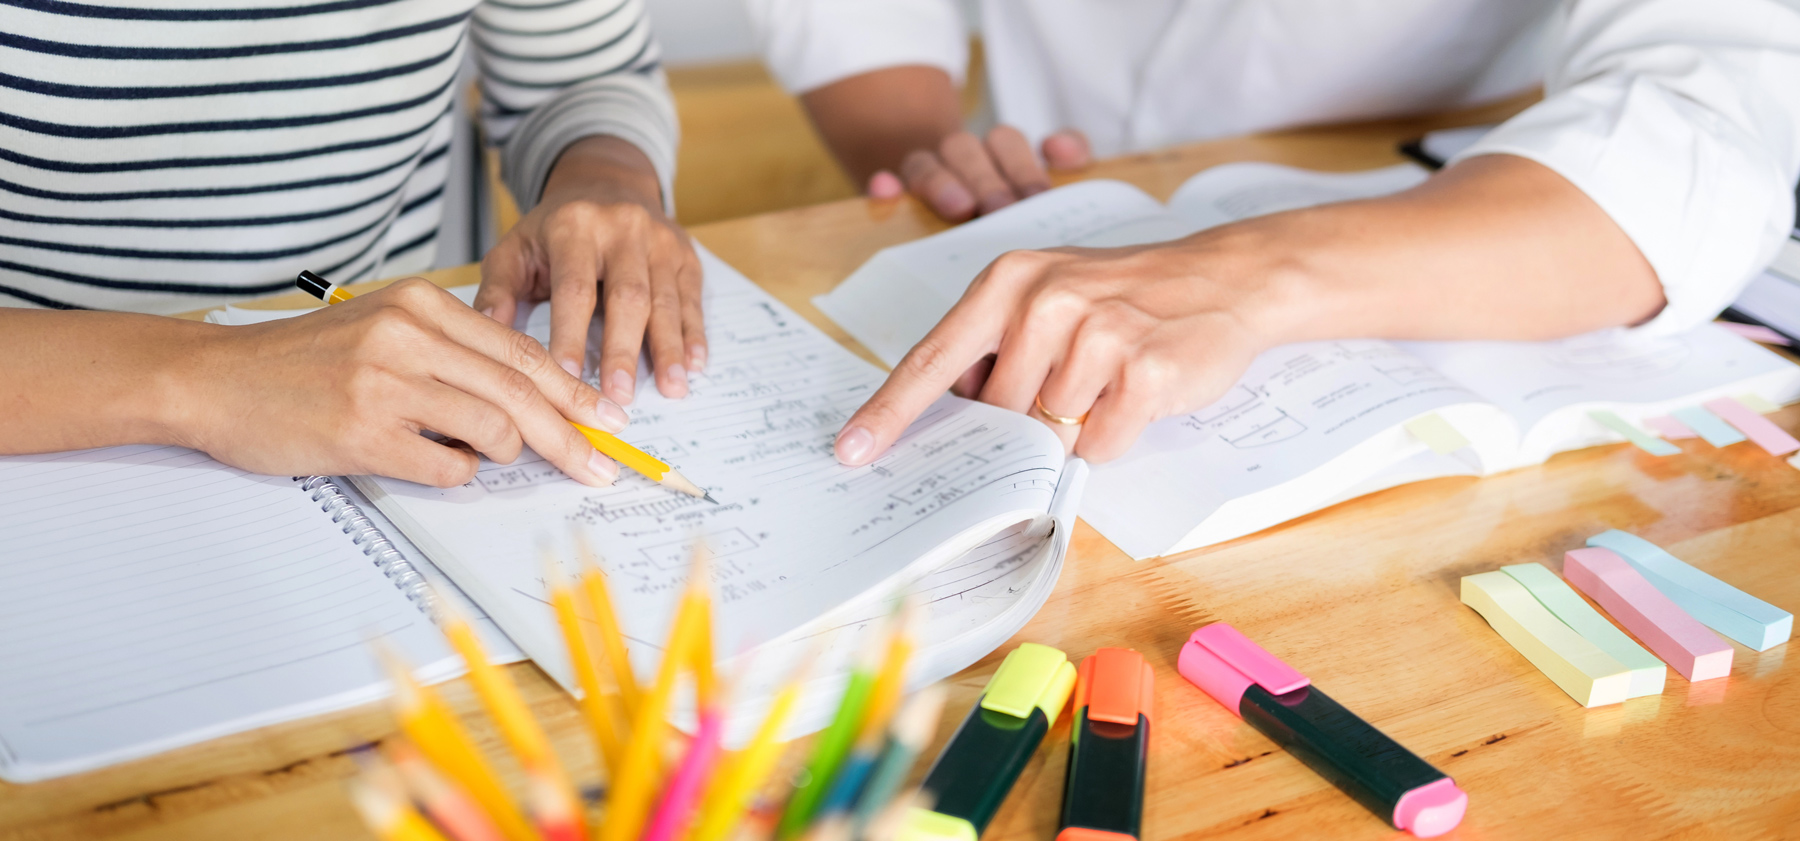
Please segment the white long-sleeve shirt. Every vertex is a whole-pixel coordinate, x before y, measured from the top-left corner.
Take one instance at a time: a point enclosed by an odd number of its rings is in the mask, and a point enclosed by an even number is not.
[[[556,156],[572,141],[595,133],[623,137],[647,153],[669,197],[678,129],[641,0],[245,0],[203,3],[130,0],[0,0],[0,306],[84,307],[167,313],[291,289],[296,272],[310,268],[340,283],[429,269],[444,207],[456,73],[471,45],[480,70],[486,135],[501,147],[506,182],[522,205],[534,204]]]
[[[1529,158],[1561,174],[1595,200],[1633,240],[1659,275],[1669,304],[1644,329],[1657,332],[1683,329],[1720,311],[1773,256],[1793,224],[1793,190],[1800,173],[1800,0],[1015,0],[977,0],[995,117],[1036,141],[1060,128],[1080,128],[1101,156],[1285,127],[1429,112],[1488,102],[1542,84],[1546,98],[1487,135],[1459,157],[1503,152]],[[963,79],[967,57],[965,29],[953,0],[747,0],[767,62],[785,86],[798,93],[883,67],[927,64]]]

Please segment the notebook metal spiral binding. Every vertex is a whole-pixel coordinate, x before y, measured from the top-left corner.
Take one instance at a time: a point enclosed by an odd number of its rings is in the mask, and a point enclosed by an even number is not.
[[[428,582],[396,548],[379,527],[375,525],[357,504],[351,500],[330,476],[314,476],[301,479],[300,487],[332,518],[384,575],[409,599],[432,616],[436,615],[436,597]]]

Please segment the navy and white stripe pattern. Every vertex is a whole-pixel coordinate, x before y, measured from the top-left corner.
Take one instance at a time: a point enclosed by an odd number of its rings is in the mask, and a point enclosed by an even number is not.
[[[639,145],[657,166],[668,194],[675,144],[674,115],[640,0],[102,0],[0,0],[0,305],[176,312],[289,289],[298,269],[311,268],[341,283],[424,270],[433,255],[448,165],[454,75],[472,46],[482,74],[485,125],[490,141],[503,144],[507,179],[524,205],[532,204],[557,153],[573,139],[596,133],[616,134]]]

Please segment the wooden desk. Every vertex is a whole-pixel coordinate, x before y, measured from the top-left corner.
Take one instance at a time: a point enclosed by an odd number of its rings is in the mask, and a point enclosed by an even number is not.
[[[1717,836],[1792,837],[1800,809],[1800,670],[1785,665],[1786,645],[1760,654],[1739,648],[1731,678],[1691,686],[1672,672],[1664,694],[1594,711],[1578,707],[1503,642],[1456,596],[1461,575],[1537,560],[1559,570],[1562,552],[1608,526],[1631,530],[1781,606],[1800,606],[1794,559],[1800,528],[1800,472],[1746,445],[1720,450],[1689,442],[1682,456],[1654,460],[1624,445],[1566,454],[1541,467],[1483,480],[1447,479],[1390,489],[1241,540],[1158,562],[1134,563],[1083,524],[1054,597],[1017,638],[1055,645],[1080,658],[1101,646],[1134,646],[1158,668],[1157,715],[1145,825],[1147,838],[1373,838],[1394,835],[1383,824],[1181,679],[1173,669],[1177,648],[1196,625],[1226,619],[1297,666],[1337,698],[1458,779],[1473,801],[1456,838]],[[343,799],[341,783],[354,769],[342,750],[390,735],[394,728],[380,709],[367,708],[259,730],[72,778],[0,789],[0,836],[13,838],[234,839],[367,838]],[[838,338],[846,338],[809,304],[879,248],[930,233],[942,227],[911,203],[854,200],[697,227],[697,239]],[[1352,169],[1393,163],[1393,142],[1431,126],[1493,119],[1518,105],[1483,115],[1297,132],[1205,144],[1107,162],[1086,175],[1124,178],[1165,198],[1186,176],[1219,162],[1257,158],[1320,168]],[[988,832],[990,839],[1048,841],[1054,834],[1068,739],[1065,717]],[[593,771],[572,702],[530,665],[512,669],[579,775]],[[959,719],[999,662],[996,654],[954,677],[951,704]],[[476,708],[465,684],[445,689],[460,710]],[[446,285],[477,280],[467,267],[434,276]],[[496,733],[473,718],[478,737],[500,754]],[[1788,429],[1800,428],[1800,408],[1775,416]]]

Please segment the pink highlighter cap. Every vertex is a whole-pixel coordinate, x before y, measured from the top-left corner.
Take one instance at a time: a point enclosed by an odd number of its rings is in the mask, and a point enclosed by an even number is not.
[[[1394,825],[1420,838],[1429,838],[1447,833],[1458,825],[1466,813],[1468,797],[1449,776],[1406,792],[1399,800],[1394,811]]]
[[[1260,685],[1271,694],[1280,695],[1309,685],[1309,679],[1253,642],[1229,624],[1220,622],[1198,628],[1183,647],[1178,659],[1178,672],[1236,715],[1239,711],[1239,702],[1250,685]]]

